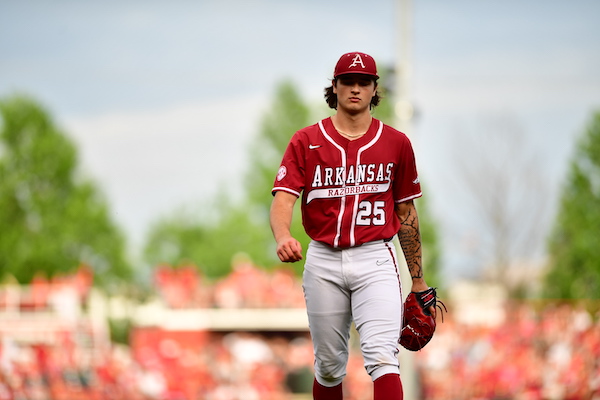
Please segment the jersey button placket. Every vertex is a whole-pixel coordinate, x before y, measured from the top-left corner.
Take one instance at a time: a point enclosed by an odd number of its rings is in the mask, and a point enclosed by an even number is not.
[[[355,212],[355,205],[356,195],[346,195],[346,211],[342,229],[343,235],[349,246],[351,245],[355,245],[355,239],[356,237],[352,229],[356,217]],[[360,140],[349,141],[347,144],[346,158],[347,174],[349,169],[352,167],[354,179],[356,178],[357,156],[358,148],[360,147],[357,143],[362,141]],[[356,184],[355,180],[348,182],[348,174],[346,177],[346,182],[345,186],[349,187],[357,185]]]

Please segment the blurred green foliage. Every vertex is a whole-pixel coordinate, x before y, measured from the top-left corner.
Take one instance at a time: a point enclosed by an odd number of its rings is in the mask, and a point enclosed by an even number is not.
[[[164,264],[174,267],[194,265],[200,269],[203,275],[209,278],[217,278],[225,276],[231,272],[233,259],[237,255],[243,255],[262,265],[271,265],[272,261],[264,259],[269,255],[267,249],[271,240],[271,234],[264,222],[252,218],[243,207],[232,205],[225,196],[220,196],[210,203],[204,203],[198,209],[182,208],[157,221],[150,229],[144,248],[144,260],[151,267]]]
[[[549,269],[544,282],[544,293],[546,297],[558,299],[600,299],[600,110],[593,114],[588,126],[577,145],[571,161],[567,179],[562,189],[561,199],[553,230],[550,236],[548,246],[550,262]]]
[[[430,209],[427,196],[428,195],[427,186],[424,182],[421,187],[424,193],[423,197],[416,199],[415,203],[419,216],[419,223],[423,248],[422,251],[424,275],[427,282],[430,287],[440,288],[442,295],[447,287],[444,283],[441,270],[441,249],[440,245],[437,221],[434,219]]]
[[[16,95],[0,100],[0,227],[0,279],[11,275],[21,283],[29,283],[34,275],[42,273],[48,277],[75,271],[82,263],[89,266],[95,271],[95,282],[107,284],[114,279],[130,279],[132,270],[126,261],[124,237],[111,220],[106,202],[92,182],[76,175],[77,159],[76,148],[66,135],[57,128],[46,111],[38,104],[28,97]]]
[[[231,272],[233,256],[242,254],[267,269],[279,265],[269,223],[269,212],[272,199],[271,188],[284,151],[291,136],[299,129],[310,124],[310,110],[290,81],[283,81],[276,88],[269,110],[262,118],[258,133],[249,149],[250,164],[244,176],[244,193],[239,203],[232,202],[224,190],[211,202],[207,202],[196,209],[182,208],[156,222],[151,228],[144,250],[144,259],[149,265],[168,264],[175,267],[192,264],[197,265],[206,277],[213,278],[222,277]],[[307,247],[308,239],[302,227],[298,204],[291,232]],[[298,274],[303,266],[300,262],[293,265]]]

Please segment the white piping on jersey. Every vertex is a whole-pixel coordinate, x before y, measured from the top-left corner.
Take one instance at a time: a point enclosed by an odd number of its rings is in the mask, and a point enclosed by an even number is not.
[[[356,163],[357,166],[360,165],[360,158],[363,151],[373,146],[379,139],[382,133],[383,126],[383,122],[379,121],[379,127],[375,136],[371,141],[362,147],[358,149]],[[353,212],[353,216],[351,224],[350,235],[350,245],[351,247],[355,245],[355,230],[356,220],[358,209],[358,201],[360,194],[356,194],[355,197]],[[358,186],[358,181],[354,184]],[[389,187],[389,181],[388,183],[388,189]]]
[[[279,191],[284,191],[294,195],[297,197],[300,197],[300,193],[294,190],[284,187],[274,187],[272,190],[272,192]]]
[[[400,203],[408,201],[422,196],[422,191],[418,193],[404,198],[399,200],[395,200],[395,203]]]
[[[333,243],[333,247],[338,247],[341,234],[341,229],[343,217],[345,210],[346,197],[345,195],[340,198],[340,211],[338,215],[336,234]],[[318,124],[321,131],[325,138],[339,150],[341,154],[342,167],[346,170],[346,153],[343,147],[336,143],[327,133],[321,120]],[[370,142],[358,149],[356,164],[360,166],[360,156],[362,152],[375,144],[380,137],[383,129],[383,123],[379,120],[379,126],[375,137]],[[350,246],[354,246],[356,242],[354,231],[358,209],[358,198],[360,193],[354,195],[356,199],[355,199],[350,232]],[[354,186],[358,185],[357,181]],[[389,189],[389,184],[387,186]]]
[[[336,248],[338,247],[341,234],[342,219],[344,212],[345,208],[346,196],[342,196],[340,200],[340,211],[338,215],[337,226],[336,231],[336,235],[333,242],[333,247]],[[346,171],[346,154],[344,148],[335,142],[327,133],[325,129],[321,119],[318,123],[320,129],[325,138],[337,148],[341,154],[341,158],[342,166]]]

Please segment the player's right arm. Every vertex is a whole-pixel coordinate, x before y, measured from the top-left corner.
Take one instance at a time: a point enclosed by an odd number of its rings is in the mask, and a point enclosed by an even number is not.
[[[274,196],[270,211],[270,224],[277,246],[277,255],[282,262],[295,262],[302,259],[302,249],[299,241],[292,237],[290,230],[294,206],[297,199],[296,195],[282,191],[277,191]]]

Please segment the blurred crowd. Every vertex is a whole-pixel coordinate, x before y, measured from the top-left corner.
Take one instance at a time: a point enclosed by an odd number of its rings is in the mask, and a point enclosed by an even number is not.
[[[244,259],[239,259],[234,262],[232,272],[225,277],[214,281],[209,281],[199,273],[197,268],[193,266],[185,266],[174,268],[167,265],[162,265],[156,268],[154,276],[154,283],[162,300],[171,308],[175,309],[188,308],[304,308],[304,299],[300,280],[291,269],[280,268],[269,271],[256,267],[252,262]]]
[[[84,329],[65,330],[51,340],[25,340],[2,326],[0,341],[0,400],[284,400],[309,399],[312,386],[312,346],[308,332],[194,332],[166,333],[160,329],[132,330],[130,343],[126,345],[97,341],[95,345]],[[495,324],[474,323],[458,319],[453,311],[452,298],[447,300],[449,310],[431,342],[421,351],[414,354],[423,400],[600,400],[600,317],[577,304],[521,302],[504,304],[504,320]],[[173,268],[162,266],[155,270],[156,293],[169,308],[304,308],[301,280],[286,269],[267,272],[246,262],[238,262],[230,275],[215,281],[205,280],[193,267]],[[344,382],[345,399],[350,400],[372,400],[372,384],[364,369],[355,333],[353,332],[348,374]],[[50,286],[38,279],[35,301],[29,295],[26,310],[44,309],[43,294],[49,298],[55,288],[73,286],[78,299],[84,301],[90,282],[90,274],[81,272],[68,279],[64,278]],[[0,292],[0,314],[10,305]]]
[[[600,400],[600,318],[580,305],[563,303],[545,304],[508,302],[505,306],[505,319],[500,325],[489,326],[460,323],[452,318],[452,313],[447,314],[445,322],[438,325],[434,339],[418,354],[418,358],[425,400],[476,399],[485,400]]]
[[[167,339],[160,342],[159,356],[151,362],[139,362],[128,347],[114,346],[97,351],[79,349],[71,353],[59,346],[31,345],[17,344],[4,340],[2,348],[2,366],[0,370],[0,400],[189,400],[193,399],[220,400],[288,400],[294,390],[306,391],[307,383],[312,384],[312,347],[308,338],[267,337],[257,334],[229,333],[210,335],[210,340],[195,350],[179,351],[177,344]]]

